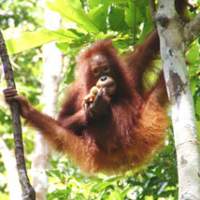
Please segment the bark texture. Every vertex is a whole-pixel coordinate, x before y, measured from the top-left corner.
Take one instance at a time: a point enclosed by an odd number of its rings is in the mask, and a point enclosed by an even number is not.
[[[22,193],[23,197],[21,197],[25,200],[34,200],[35,198],[35,192],[33,188],[30,183],[27,173],[25,162],[24,153],[21,124],[20,117],[19,106],[17,102],[11,102],[10,107],[12,118],[14,136],[15,146],[15,154],[19,178],[22,189]],[[0,31],[0,54],[3,66],[3,70],[5,75],[6,82],[8,87],[12,87],[15,88],[15,84],[14,79],[12,68],[7,51],[2,33]]]
[[[164,73],[168,94],[170,100],[172,105],[172,119],[176,149],[178,170],[179,188],[179,200],[199,200],[200,196],[200,154],[198,146],[196,129],[195,124],[195,115],[192,96],[190,91],[184,55],[186,45],[198,36],[199,32],[199,21],[199,15],[192,21],[185,25],[184,24],[177,15],[174,4],[174,0],[159,0],[158,9],[156,16],[156,22],[160,40],[160,48],[162,60],[163,61]],[[189,28],[190,31],[195,30],[193,35],[187,33],[183,34],[186,29],[188,33]]]

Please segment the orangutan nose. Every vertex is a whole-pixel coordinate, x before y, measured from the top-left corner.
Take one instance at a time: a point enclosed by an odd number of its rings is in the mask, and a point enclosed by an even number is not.
[[[106,81],[107,80],[107,76],[103,76],[99,79],[102,81]]]

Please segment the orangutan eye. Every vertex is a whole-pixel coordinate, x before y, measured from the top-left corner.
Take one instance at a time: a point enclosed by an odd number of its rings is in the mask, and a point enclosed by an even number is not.
[[[110,72],[110,68],[107,66],[105,66],[103,70],[104,73],[109,73]]]
[[[94,70],[93,68],[93,73],[95,77],[98,77],[99,76],[101,72],[100,68],[95,68]]]

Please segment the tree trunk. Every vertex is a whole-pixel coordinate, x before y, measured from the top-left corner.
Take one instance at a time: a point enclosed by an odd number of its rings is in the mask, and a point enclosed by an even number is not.
[[[19,179],[18,173],[17,172],[16,161],[14,156],[9,149],[6,144],[3,140],[4,139],[0,138],[0,154],[1,152],[3,162],[6,170],[7,176],[7,182],[9,194],[10,200],[22,200],[22,193],[20,184]]]
[[[56,101],[57,99],[58,87],[60,79],[62,66],[62,56],[60,52],[57,48],[53,42],[43,46],[43,56],[44,60],[43,65],[43,78],[42,83],[43,85],[42,102],[45,106],[44,107],[43,112],[51,116],[55,116]],[[46,170],[48,167],[50,152],[50,148],[47,143],[42,134],[36,134],[35,141],[35,150],[33,158],[32,165],[33,185],[36,191],[36,196],[37,200],[46,200],[46,195],[48,188],[48,176],[47,178]],[[58,14],[51,11],[45,8],[45,12],[44,16],[45,20],[45,27],[49,29],[54,30],[58,29],[60,24],[60,18]]]
[[[160,45],[161,55],[163,63],[164,73],[168,94],[172,107],[172,119],[176,149],[178,170],[179,188],[179,200],[196,200],[200,199],[200,153],[198,147],[197,136],[195,124],[195,116],[192,96],[190,90],[189,83],[184,56],[185,49],[185,45],[190,40],[183,37],[184,29],[184,24],[177,15],[174,4],[174,0],[159,0],[159,3],[156,18],[157,27],[160,39]]]

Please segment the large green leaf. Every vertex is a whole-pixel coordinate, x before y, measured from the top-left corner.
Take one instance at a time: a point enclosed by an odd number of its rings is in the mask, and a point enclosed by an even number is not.
[[[100,5],[103,5],[103,1],[102,3],[103,0],[94,0],[96,1],[92,0],[88,0],[88,4],[90,8],[91,9],[96,7]]]
[[[74,4],[72,0],[71,1],[67,0],[56,0],[52,2],[50,1],[47,3],[49,8],[59,13],[62,17],[68,21],[70,21],[74,22],[84,30],[88,32],[96,33],[100,31],[98,29],[95,25],[90,19],[79,4],[78,3]],[[75,2],[77,2],[76,0]]]
[[[104,5],[100,4],[102,5],[99,5],[96,7],[92,9],[90,9],[90,13],[89,11],[88,15],[92,21],[93,21],[98,28],[99,30],[104,31],[105,31],[107,26],[106,25],[107,14],[108,10],[108,6]]]
[[[128,1],[131,1],[129,0],[88,0],[87,3],[88,1],[88,5],[90,9],[94,8],[100,5],[108,6],[114,4],[118,4],[122,5],[127,4]]]
[[[133,28],[135,26],[136,16],[136,8],[135,1],[133,2],[130,0],[129,0],[127,8],[125,10],[125,20],[127,24],[130,28]]]
[[[114,3],[119,2],[124,2],[127,0],[88,0],[88,4],[90,8],[91,9],[95,8],[101,5],[108,6]]]
[[[46,29],[42,29],[34,32],[22,32],[22,33],[17,35],[17,37],[10,38],[6,39],[6,43],[8,50],[9,54],[13,54],[21,52],[32,48],[37,47],[49,42],[54,41],[60,41],[58,42],[64,41],[66,42],[76,38],[77,36],[76,34],[70,31],[60,30],[55,31],[51,31]]]
[[[125,21],[125,18],[124,9],[117,6],[112,6],[109,14],[109,18],[110,28],[115,31],[123,31],[127,30],[128,27]]]

